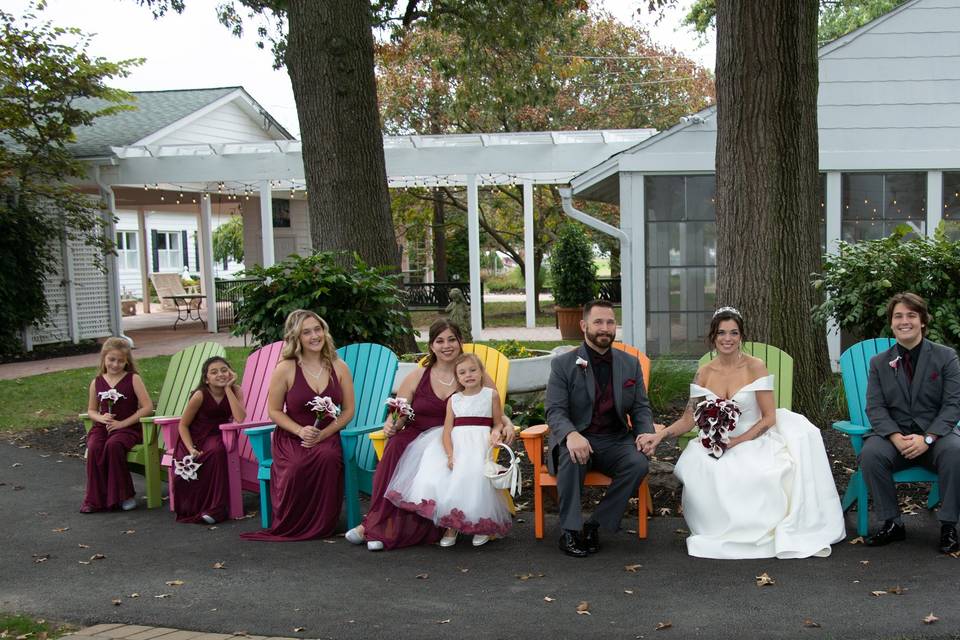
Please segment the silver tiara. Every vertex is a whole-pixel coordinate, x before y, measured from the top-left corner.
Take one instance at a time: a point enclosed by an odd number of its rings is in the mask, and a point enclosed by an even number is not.
[[[715,317],[720,314],[726,312],[732,313],[738,317],[742,317],[741,313],[734,307],[730,306],[724,306],[719,308],[714,312],[713,317]]]

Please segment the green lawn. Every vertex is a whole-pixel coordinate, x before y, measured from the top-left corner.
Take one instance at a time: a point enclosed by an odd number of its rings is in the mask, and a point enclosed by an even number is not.
[[[76,629],[65,625],[54,626],[50,623],[42,619],[36,620],[26,616],[0,613],[0,638],[5,638],[21,640],[54,640]]]

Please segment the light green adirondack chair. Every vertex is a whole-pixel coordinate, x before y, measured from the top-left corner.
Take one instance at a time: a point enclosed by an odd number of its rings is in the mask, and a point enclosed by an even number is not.
[[[212,342],[203,342],[181,350],[172,357],[168,367],[154,416],[141,418],[141,427],[143,431],[143,443],[132,448],[127,457],[128,464],[134,464],[133,470],[142,473],[145,477],[148,509],[161,507],[161,483],[165,475],[161,471],[160,463],[164,448],[160,435],[160,429],[154,422],[157,417],[179,417],[183,413],[192,391],[200,379],[203,361],[213,356],[225,356],[225,351],[222,345]],[[86,413],[80,415],[84,425],[85,431],[89,432],[93,425]]]
[[[762,343],[752,342],[745,342],[743,346],[743,352],[763,360],[768,371],[775,376],[774,385],[774,397],[777,408],[792,409],[792,393],[794,360],[790,355],[776,347]],[[678,445],[682,450],[697,434],[697,428],[678,437]],[[715,351],[710,351],[699,359],[698,365],[703,366],[716,357]]]

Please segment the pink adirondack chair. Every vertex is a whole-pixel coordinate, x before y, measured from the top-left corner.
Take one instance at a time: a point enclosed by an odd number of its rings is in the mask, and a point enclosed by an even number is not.
[[[283,343],[279,341],[261,348],[250,355],[246,362],[241,386],[247,415],[246,421],[242,423],[228,423],[220,426],[222,436],[227,455],[230,502],[228,512],[231,518],[238,519],[244,516],[242,493],[244,490],[259,493],[258,463],[243,429],[272,424],[267,411],[267,399],[271,376],[279,358]],[[167,449],[161,463],[168,468],[170,495],[170,509],[174,510],[175,498],[173,487],[173,454],[179,441],[178,418],[161,422]]]

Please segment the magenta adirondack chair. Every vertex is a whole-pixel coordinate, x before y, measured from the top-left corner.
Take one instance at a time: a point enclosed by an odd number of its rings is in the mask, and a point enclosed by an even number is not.
[[[279,341],[261,348],[250,355],[246,362],[241,386],[247,417],[244,423],[228,423],[220,426],[227,457],[230,501],[228,511],[230,518],[238,519],[244,516],[242,493],[244,490],[259,493],[258,462],[243,429],[273,424],[268,415],[267,399],[270,381],[284,343]],[[178,419],[163,422],[164,442],[169,445],[161,463],[168,468],[170,495],[170,509],[174,510],[175,498],[173,490],[173,454],[179,440]]]

